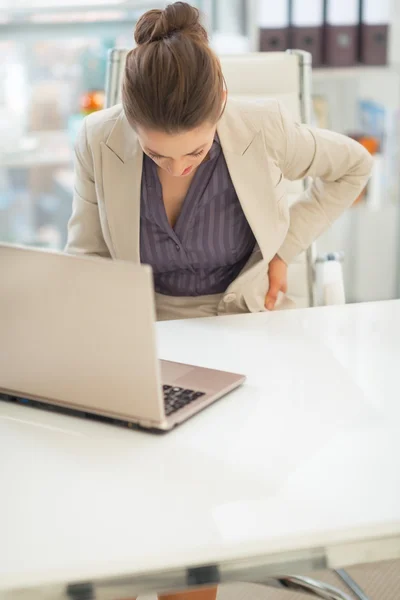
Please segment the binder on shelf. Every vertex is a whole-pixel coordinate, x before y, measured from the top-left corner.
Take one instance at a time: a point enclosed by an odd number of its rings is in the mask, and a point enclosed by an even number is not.
[[[312,54],[312,63],[314,67],[322,64],[323,60],[322,51],[323,33],[324,11],[324,0],[292,0],[291,11],[291,24],[290,31],[291,45],[293,48],[307,51]]]
[[[359,21],[360,7],[359,0],[326,0],[325,13],[325,47],[324,49],[325,61],[328,66],[340,67],[356,65],[358,59]]]
[[[390,15],[390,0],[362,0],[361,10],[360,53],[360,59],[362,63],[369,65],[387,65],[388,43],[388,39]]]
[[[259,4],[258,23],[260,31],[260,51],[266,52],[269,51],[284,51],[290,47],[289,34],[289,0],[259,0]]]

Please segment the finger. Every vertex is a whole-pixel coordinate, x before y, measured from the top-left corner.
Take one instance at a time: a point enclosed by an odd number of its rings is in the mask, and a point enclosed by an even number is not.
[[[265,308],[267,308],[267,310],[273,310],[275,306],[277,299],[277,297],[281,287],[279,281],[275,280],[271,280],[270,282],[270,286],[265,300]]]

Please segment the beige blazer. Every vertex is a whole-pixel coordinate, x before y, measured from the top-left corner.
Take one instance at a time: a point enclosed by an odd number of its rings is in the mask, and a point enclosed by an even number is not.
[[[263,311],[268,282],[268,264],[277,252],[288,264],[305,249],[355,200],[366,184],[372,168],[372,158],[360,144],[342,135],[296,123],[277,100],[266,100],[263,104],[230,100],[217,127],[219,138],[230,174],[244,212],[257,240],[257,247],[244,269],[222,296],[218,306],[218,313]],[[72,216],[69,225],[67,253],[95,254],[100,256],[139,262],[140,192],[143,154],[136,135],[128,123],[121,106],[117,106],[86,117],[76,144],[75,185]],[[307,176],[312,177],[312,184],[289,209],[284,179],[296,180]]]

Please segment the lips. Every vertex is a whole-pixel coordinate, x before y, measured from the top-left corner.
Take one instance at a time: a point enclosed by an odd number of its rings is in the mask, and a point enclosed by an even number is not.
[[[188,167],[182,172],[181,176],[187,175],[191,170],[193,168],[191,167],[192,166]]]

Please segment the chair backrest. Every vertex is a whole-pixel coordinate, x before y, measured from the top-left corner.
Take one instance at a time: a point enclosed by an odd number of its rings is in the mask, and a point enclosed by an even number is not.
[[[265,98],[278,98],[295,117],[303,122],[309,122],[310,116],[311,91],[310,87],[311,75],[311,54],[302,51],[290,50],[286,52],[272,52],[226,55],[220,57],[221,62],[230,95],[255,100]],[[109,52],[106,87],[106,108],[121,102],[121,91],[125,62],[129,50],[115,48]]]
[[[245,99],[255,102],[270,98],[276,98],[289,110],[296,120],[308,124],[311,119],[311,54],[293,49],[286,52],[257,53],[220,56],[223,71],[230,97]],[[289,286],[288,295],[294,298],[298,307],[314,305],[313,280],[313,248],[299,258],[290,266],[288,278]],[[109,54],[106,87],[106,106],[110,107],[120,102],[123,73],[128,49],[112,49]],[[304,181],[286,182],[290,204],[304,188]]]
[[[308,53],[289,52],[270,52],[223,56],[221,62],[230,97],[238,98],[255,102],[264,100],[268,98],[274,98],[278,100],[286,107],[296,120],[306,123],[310,121],[308,97],[311,99],[311,91],[306,89],[305,85],[308,81],[305,71],[311,68],[311,62],[307,64]],[[303,181],[287,183],[290,204],[304,188]]]

